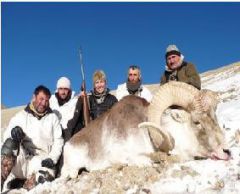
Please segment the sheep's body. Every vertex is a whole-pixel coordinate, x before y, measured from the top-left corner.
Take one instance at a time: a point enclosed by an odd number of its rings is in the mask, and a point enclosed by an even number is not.
[[[189,85],[178,82],[171,82],[159,87],[150,105],[144,99],[134,96],[128,96],[124,98],[116,104],[108,111],[98,118],[90,123],[89,125],[74,136],[70,140],[64,147],[64,165],[62,171],[62,176],[73,178],[77,176],[79,169],[84,168],[88,170],[102,169],[116,163],[121,163],[134,164],[139,166],[144,165],[151,165],[151,160],[147,155],[157,150],[168,152],[172,151],[174,153],[181,156],[182,159],[190,159],[196,156],[209,156],[211,152],[218,148],[223,143],[223,133],[219,127],[214,114],[216,106],[215,100],[207,93],[203,93]],[[186,110],[191,113],[191,115],[183,111],[185,121],[184,122],[165,120],[161,121],[163,112],[171,105],[177,105],[182,107]],[[204,100],[209,98],[213,100]],[[194,122],[200,122],[196,125]]]

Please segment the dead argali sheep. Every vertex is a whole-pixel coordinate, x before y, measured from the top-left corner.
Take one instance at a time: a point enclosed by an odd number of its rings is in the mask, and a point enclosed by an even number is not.
[[[181,106],[187,111],[191,113],[188,120],[193,120],[186,128],[185,133],[187,137],[192,138],[186,147],[180,150],[190,150],[194,145],[195,149],[195,153],[185,153],[182,159],[190,159],[195,156],[208,156],[222,146],[223,142],[223,133],[217,122],[214,112],[216,107],[215,99],[208,100],[211,98],[210,92],[202,92],[187,84],[179,82],[170,82],[161,86],[155,94],[151,104],[139,97],[133,96],[127,96],[114,105],[111,109],[95,120],[91,122],[88,126],[73,136],[64,146],[64,163],[61,174],[62,177],[69,177],[73,178],[77,177],[79,169],[84,168],[90,171],[105,168],[115,163],[122,163],[141,166],[153,164],[148,155],[155,151],[160,151],[169,152],[174,151],[176,141],[181,147],[181,142],[185,142],[190,139],[182,139],[174,135],[174,129],[169,130],[161,125],[162,115],[167,108],[173,105]],[[193,126],[197,121],[202,127],[194,131]],[[181,154],[176,151],[175,154]]]

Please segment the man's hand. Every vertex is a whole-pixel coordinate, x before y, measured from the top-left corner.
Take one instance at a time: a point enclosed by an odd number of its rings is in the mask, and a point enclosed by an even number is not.
[[[23,131],[21,127],[17,126],[15,127],[11,130],[11,135],[12,139],[18,142],[22,142],[20,141],[25,137],[25,133]]]
[[[44,159],[41,163],[42,167],[46,167],[51,169],[55,166],[53,160],[50,158],[46,158],[48,159]]]

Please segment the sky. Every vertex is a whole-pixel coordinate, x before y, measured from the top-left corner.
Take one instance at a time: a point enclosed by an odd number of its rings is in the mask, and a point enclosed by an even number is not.
[[[115,90],[118,85],[126,81],[128,67],[133,64],[138,65],[141,69],[144,84],[158,83],[165,67],[165,57],[166,47],[170,44],[176,44],[187,61],[192,62],[200,73],[236,62],[240,61],[240,27],[239,23],[240,15],[240,2],[234,2],[211,2],[148,2],[40,2],[1,2],[1,103],[8,107],[13,107],[27,104],[31,100],[34,89],[41,84],[46,85],[54,94],[57,80],[62,76],[68,77],[71,81],[73,90],[78,93],[82,80],[79,58],[79,48],[82,48],[86,82],[88,91],[92,89],[92,75],[95,70],[103,69],[106,74],[108,86],[111,90]]]

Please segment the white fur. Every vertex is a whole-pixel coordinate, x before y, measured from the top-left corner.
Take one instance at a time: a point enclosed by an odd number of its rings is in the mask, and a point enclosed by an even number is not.
[[[183,122],[178,122],[174,119],[172,118],[171,113],[172,112],[169,112],[162,116],[162,123],[161,128],[169,132],[174,139],[175,141],[175,146],[173,150],[172,149],[172,154],[175,154],[180,156],[180,158],[185,159],[190,158],[188,157],[196,155],[199,150],[199,146],[196,135],[194,134],[194,130],[195,130],[191,124],[191,120],[187,119]],[[184,110],[173,110],[178,112],[181,118],[181,114],[190,114],[186,112],[185,113],[181,112]]]
[[[101,139],[103,147],[100,150],[96,158],[90,158],[89,153],[89,149],[88,144],[81,144],[73,145],[67,142],[64,148],[64,164],[61,176],[65,178],[69,177],[72,178],[76,178],[79,170],[84,167],[89,171],[102,169],[118,163],[141,166],[150,165],[152,164],[150,158],[146,155],[154,151],[151,141],[149,137],[147,129],[135,129],[136,133],[129,133],[126,139],[117,137],[113,133],[109,133],[110,129],[104,126],[102,136],[98,138]],[[131,129],[127,131],[132,131]]]
[[[146,165],[150,165],[151,163],[150,159],[146,156],[146,153],[150,153],[153,152],[153,148],[148,133],[146,129],[145,130],[141,129],[142,130],[137,130],[137,133],[132,134],[128,134],[126,139],[120,139],[114,136],[104,136],[108,138],[106,138],[103,149],[104,150],[104,154],[109,162],[109,164],[120,163],[130,164],[130,165],[134,164],[139,166]],[[129,131],[131,131],[130,128]]]
[[[88,153],[88,145],[86,144],[81,144],[73,145],[67,142],[64,147],[64,163],[61,174],[64,177],[76,178],[78,174],[79,169],[83,167],[86,167],[88,170],[88,166],[90,159]]]

